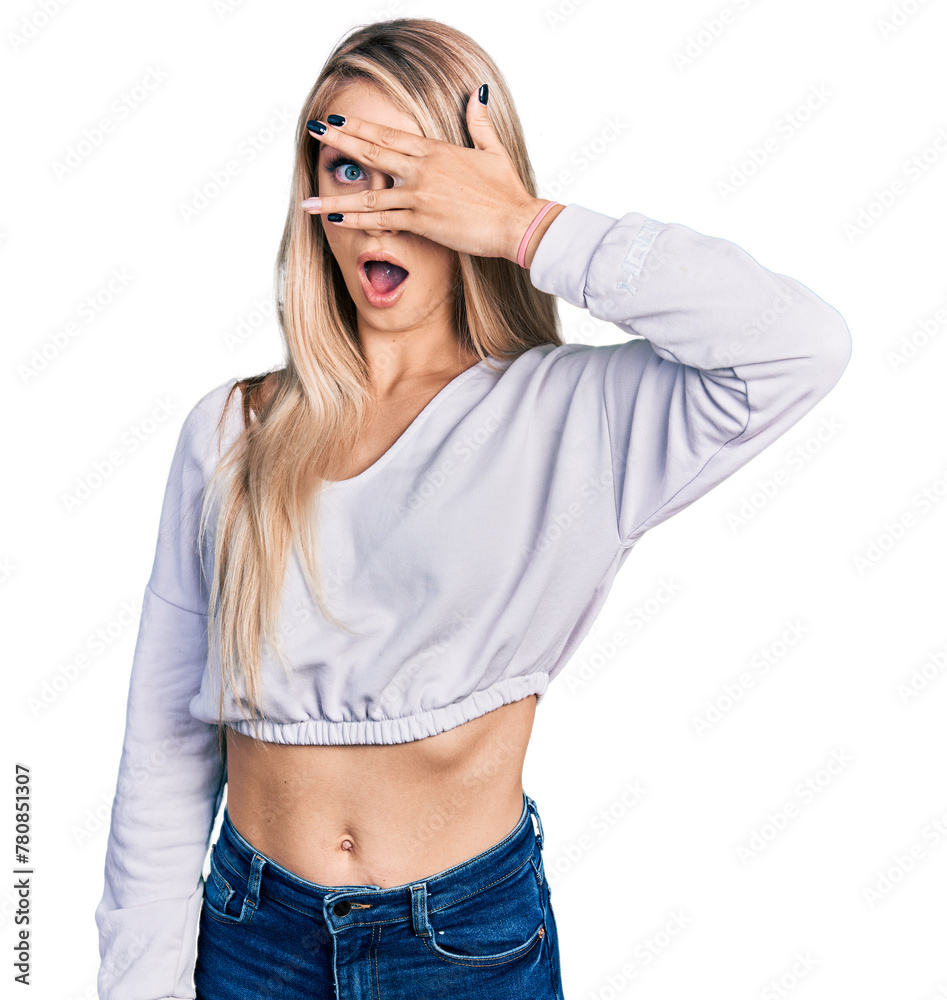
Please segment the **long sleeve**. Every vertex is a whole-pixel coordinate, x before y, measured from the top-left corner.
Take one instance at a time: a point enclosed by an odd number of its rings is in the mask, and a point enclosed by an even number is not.
[[[852,346],[848,327],[838,312],[797,280],[767,270],[737,245],[675,223],[663,224],[634,211],[616,219],[574,204],[566,206],[548,228],[535,252],[530,273],[532,284],[640,338],[614,345],[563,351],[546,378],[551,393],[569,391],[583,407],[604,409],[620,545],[631,546],[647,531],[698,499],[745,464],[795,424],[837,383],[849,360]]]
[[[193,973],[203,886],[202,868],[226,779],[226,765],[217,748],[217,727],[191,718],[188,705],[199,689],[207,651],[205,596],[197,545],[197,530],[204,483],[201,456],[210,423],[200,401],[187,416],[176,447],[164,497],[153,569],[145,590],[127,701],[126,725],[107,844],[104,893],[95,912],[101,960],[97,983],[99,1000],[162,1000],[169,997],[194,998]]]

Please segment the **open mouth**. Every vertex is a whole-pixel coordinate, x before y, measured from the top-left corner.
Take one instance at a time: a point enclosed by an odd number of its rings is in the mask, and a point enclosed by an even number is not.
[[[383,260],[368,260],[362,265],[367,279],[372,288],[380,295],[387,295],[394,291],[408,276],[407,270],[396,264]]]

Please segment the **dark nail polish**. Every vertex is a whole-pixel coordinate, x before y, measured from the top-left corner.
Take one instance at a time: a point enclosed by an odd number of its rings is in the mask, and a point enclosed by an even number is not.
[[[343,213],[329,213],[326,217],[328,221],[337,222],[341,222],[343,219]]]
[[[486,105],[488,101],[489,91],[488,85],[484,82],[479,89],[478,94],[478,98],[481,104]]]
[[[335,114],[329,114],[326,119],[328,123],[336,127],[344,125],[346,120],[344,116],[339,115]]]
[[[326,125],[318,120],[308,120],[306,128],[320,135],[326,133]]]

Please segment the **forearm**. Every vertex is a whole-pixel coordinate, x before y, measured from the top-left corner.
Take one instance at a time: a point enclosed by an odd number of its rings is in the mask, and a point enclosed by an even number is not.
[[[577,413],[603,413],[607,434],[595,438],[595,422],[590,420],[589,441],[606,440],[615,487],[618,538],[626,546],[724,480],[800,420],[837,383],[851,352],[851,336],[840,313],[798,281],[765,268],[736,244],[630,211],[617,218],[570,204],[534,251],[530,278],[533,285],[640,339],[596,347],[572,346],[548,356],[556,359],[543,383],[548,394],[567,397]]]

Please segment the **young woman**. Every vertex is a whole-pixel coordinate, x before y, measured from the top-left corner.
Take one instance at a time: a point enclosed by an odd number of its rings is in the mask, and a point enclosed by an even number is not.
[[[562,998],[559,953],[536,804],[521,788],[522,768],[537,703],[588,631],[619,569],[642,535],[713,488],[787,431],[833,388],[848,362],[852,341],[839,313],[794,279],[768,271],[735,244],[630,211],[616,217],[539,199],[517,116],[500,72],[473,39],[435,20],[406,18],[359,27],[338,44],[307,97],[300,117],[292,200],[279,253],[276,291],[287,356],[280,369],[214,387],[187,414],[172,464],[135,652],[98,922],[101,943],[100,1000],[275,998]],[[556,295],[636,337],[607,347],[562,343]],[[201,873],[226,784],[227,802],[206,881]]]

